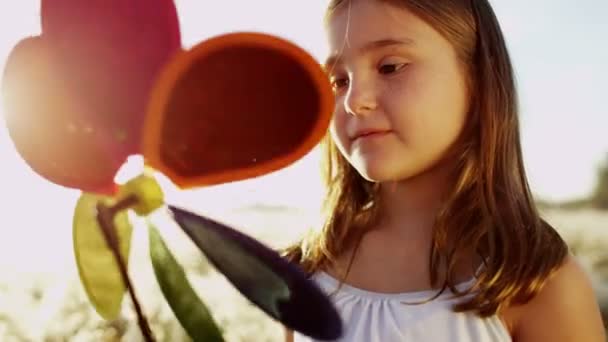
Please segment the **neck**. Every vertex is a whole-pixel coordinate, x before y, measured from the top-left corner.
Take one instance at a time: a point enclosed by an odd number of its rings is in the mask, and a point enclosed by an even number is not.
[[[451,183],[451,174],[452,168],[447,163],[437,165],[437,166],[414,177],[398,181],[382,183],[380,187],[380,192],[382,207],[382,220],[380,224],[381,229],[393,230],[404,233],[411,237],[422,234],[426,235],[431,232],[436,216],[442,205]]]

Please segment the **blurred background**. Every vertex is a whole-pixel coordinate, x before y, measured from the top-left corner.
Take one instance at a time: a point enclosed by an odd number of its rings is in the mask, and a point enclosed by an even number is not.
[[[493,0],[493,5],[504,30],[516,70],[522,111],[521,117],[524,153],[531,186],[546,219],[558,229],[587,268],[608,322],[608,109],[608,39],[608,23],[603,16],[608,10],[608,2],[604,0],[579,0],[575,2],[562,0]],[[0,128],[0,314],[0,341],[138,341],[140,337],[129,300],[125,297],[123,315],[115,321],[102,321],[89,304],[79,281],[72,246],[71,219],[78,192],[48,183],[32,172],[15,151],[2,121]],[[319,151],[315,150],[290,167],[258,179],[191,191],[177,191],[164,183],[168,201],[231,223],[273,247],[283,247],[318,222],[318,211],[323,192],[319,177]],[[220,1],[176,0],[185,44],[189,46],[218,34],[246,30],[270,33],[294,41],[321,61],[326,51],[321,21],[326,0],[226,0]],[[283,332],[279,326],[249,304],[219,275],[213,270],[190,241],[160,212],[154,218],[199,295],[208,303],[220,324],[224,327],[230,341],[281,341]],[[149,261],[145,229],[135,229],[130,261],[135,285],[159,341],[188,341],[159,292]],[[0,1],[0,69],[14,44],[26,36],[39,34],[39,0]]]

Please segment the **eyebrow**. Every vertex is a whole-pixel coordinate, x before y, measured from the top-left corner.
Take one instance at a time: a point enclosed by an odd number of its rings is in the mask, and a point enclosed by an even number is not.
[[[368,53],[368,52],[382,48],[393,46],[406,45],[413,45],[414,41],[408,38],[402,39],[386,39],[376,40],[368,43],[359,48],[357,52],[360,54]],[[325,70],[328,66],[336,64],[341,62],[340,54],[331,54],[322,65]]]

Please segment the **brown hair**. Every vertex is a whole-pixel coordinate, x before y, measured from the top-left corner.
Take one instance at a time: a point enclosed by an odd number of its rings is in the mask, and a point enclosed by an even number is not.
[[[473,311],[483,317],[495,314],[508,305],[526,303],[538,292],[546,280],[562,263],[568,252],[567,246],[556,231],[539,216],[528,184],[524,168],[519,134],[518,113],[514,75],[505,42],[497,19],[487,0],[376,0],[407,8],[427,22],[452,43],[468,72],[472,97],[469,117],[458,144],[458,174],[445,206],[438,214],[433,232],[430,260],[431,283],[436,287],[440,279],[444,279],[441,292],[448,288],[458,295],[468,294],[457,291],[452,281],[457,263],[467,257],[466,252],[472,248],[485,261],[471,291],[475,291],[473,296],[455,305],[454,312]],[[329,217],[320,231],[315,231],[298,243],[284,250],[286,257],[302,266],[310,274],[328,265],[343,251],[356,246],[368,224],[377,218],[378,204],[372,201],[378,186],[364,180],[339,152],[327,135],[324,141],[324,176],[328,191],[325,206]],[[350,0],[332,0],[328,8],[328,16]],[[440,265],[447,265],[446,273],[440,278]],[[456,235],[459,239],[447,239]]]

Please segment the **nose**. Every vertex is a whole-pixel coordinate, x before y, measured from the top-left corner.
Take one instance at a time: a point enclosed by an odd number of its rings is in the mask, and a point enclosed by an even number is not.
[[[352,115],[365,115],[377,109],[377,98],[375,88],[373,84],[370,80],[360,79],[351,79],[347,93],[344,98],[344,105],[346,112]]]

